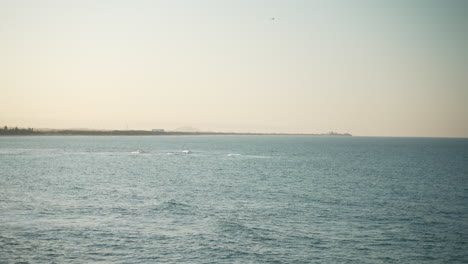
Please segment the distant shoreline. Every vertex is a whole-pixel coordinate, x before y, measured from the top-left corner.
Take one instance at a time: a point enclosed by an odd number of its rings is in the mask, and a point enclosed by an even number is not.
[[[258,135],[273,136],[277,135],[292,136],[353,136],[348,133],[338,133],[332,132],[324,134],[315,134],[293,133],[248,133],[226,132],[189,132],[167,131],[130,130],[109,130],[111,131],[103,130],[57,130],[45,131],[29,129],[17,129],[1,130],[0,128],[0,136],[169,136],[200,135]]]

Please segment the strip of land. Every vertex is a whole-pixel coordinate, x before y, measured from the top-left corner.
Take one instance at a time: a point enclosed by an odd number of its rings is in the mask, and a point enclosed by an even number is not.
[[[298,135],[321,136],[353,136],[348,133],[338,133],[332,132],[320,134],[280,133],[247,133],[225,132],[190,132],[168,131],[135,130],[73,130],[75,129],[67,130],[39,130],[31,128],[12,128],[14,129],[5,128],[0,130],[0,136],[30,136],[34,135],[41,136],[150,136],[173,135]]]

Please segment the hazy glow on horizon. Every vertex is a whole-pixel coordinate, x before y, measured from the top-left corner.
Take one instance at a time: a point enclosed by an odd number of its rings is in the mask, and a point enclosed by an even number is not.
[[[190,126],[212,131],[317,133],[330,131],[349,132],[356,135],[468,137],[468,1],[459,0],[447,1],[416,0],[412,1],[307,1],[240,0],[158,1],[143,0],[125,1],[68,1],[0,0],[0,125],[27,127],[125,129],[127,122],[130,129],[172,128]]]

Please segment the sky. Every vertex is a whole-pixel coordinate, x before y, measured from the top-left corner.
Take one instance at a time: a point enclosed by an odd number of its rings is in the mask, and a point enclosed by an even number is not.
[[[373,0],[231,0],[127,0],[55,0],[0,0],[0,125],[43,128],[142,129],[162,128],[169,130],[188,125],[204,131],[247,132],[319,133],[333,131],[366,136],[468,137],[468,8],[468,1],[404,0],[385,1]]]

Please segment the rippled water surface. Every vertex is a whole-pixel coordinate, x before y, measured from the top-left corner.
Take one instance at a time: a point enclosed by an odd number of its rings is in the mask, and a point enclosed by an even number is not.
[[[0,137],[0,263],[468,263],[468,139],[377,138],[286,136],[172,136],[126,137],[43,137]],[[131,153],[142,149],[140,155]]]

